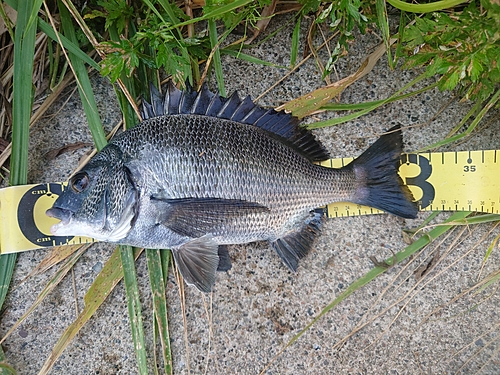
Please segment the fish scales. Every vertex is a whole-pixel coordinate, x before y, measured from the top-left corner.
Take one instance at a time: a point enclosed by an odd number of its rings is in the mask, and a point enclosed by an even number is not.
[[[292,149],[273,139],[257,128],[225,120],[189,115],[176,115],[145,121],[135,128],[133,132],[112,142],[120,147],[131,161],[145,157],[158,158],[145,166],[150,174],[158,181],[147,188],[167,189],[170,198],[201,197],[215,197],[256,201],[268,205],[277,210],[283,208],[283,202],[295,197],[306,203],[296,205],[318,206],[334,199],[346,199],[353,190],[355,179],[353,171],[329,169],[315,165]],[[159,143],[156,137],[161,137],[168,141]]]
[[[299,259],[306,255],[320,231],[322,217],[313,209],[335,201],[350,201],[373,206],[403,217],[415,217],[417,210],[410,193],[397,174],[402,144],[401,130],[396,126],[382,137],[352,163],[340,169],[325,168],[311,162],[328,156],[309,131],[300,128],[292,116],[258,107],[248,98],[241,101],[236,94],[225,100],[204,88],[199,92],[191,90],[181,91],[170,85],[164,98],[152,87],[152,103],[143,102],[144,121],[116,137],[77,174],[70,180],[68,189],[58,198],[47,214],[62,221],[51,228],[58,235],[86,235],[102,240],[142,247],[172,249],[174,259],[186,281],[204,292],[210,291],[215,281],[216,270],[226,270],[231,267],[226,245],[266,240],[290,269],[296,271]]]
[[[136,169],[143,183],[145,196],[162,191],[163,196],[170,199],[183,198],[214,198],[237,199],[258,203],[269,208],[269,212],[255,214],[250,217],[236,216],[215,233],[219,243],[229,244],[250,242],[264,238],[273,239],[280,237],[287,229],[283,224],[304,216],[314,207],[319,207],[334,200],[348,200],[355,187],[355,171],[328,169],[315,165],[293,149],[271,137],[259,128],[222,119],[192,115],[175,115],[160,117],[144,121],[128,133],[124,133],[111,142],[120,148],[133,166],[134,160],[141,160],[141,169]]]

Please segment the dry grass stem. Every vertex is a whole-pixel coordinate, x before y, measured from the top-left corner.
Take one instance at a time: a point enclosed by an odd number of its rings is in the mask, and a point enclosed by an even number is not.
[[[311,58],[314,54],[310,53],[297,64],[288,72],[280,79],[278,80],[272,85],[257,97],[254,101],[256,102],[262,98],[270,92],[277,86],[291,75]],[[319,50],[332,40],[338,35],[338,32],[334,33],[334,34],[318,47],[318,51]]]
[[[183,320],[185,350],[187,371],[189,375],[191,373],[190,368],[190,352],[189,347],[188,332],[186,312],[186,303],[185,286],[184,281],[177,267],[174,262],[172,262],[175,279],[178,286],[178,290],[182,316]]]

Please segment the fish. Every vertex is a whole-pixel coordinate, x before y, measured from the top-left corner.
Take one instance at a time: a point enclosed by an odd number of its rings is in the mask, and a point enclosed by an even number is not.
[[[332,202],[347,201],[376,208],[404,218],[415,218],[418,211],[410,191],[398,175],[403,142],[400,125],[392,128],[349,164],[339,169],[320,166],[317,162],[328,159],[329,155],[324,146],[290,114],[258,106],[248,97],[241,99],[237,92],[226,98],[210,91],[205,84],[198,92],[189,86],[184,91],[169,83],[163,96],[152,84],[150,90],[150,102],[143,100],[141,108],[142,122],[116,136],[77,173],[69,179],[67,187],[45,214],[61,221],[51,227],[52,234],[60,236],[88,236],[98,240],[145,248],[171,249],[175,263],[187,284],[193,285],[203,292],[210,292],[215,284],[217,271],[226,271],[232,268],[228,245],[267,241],[288,268],[295,272],[301,259],[310,251],[321,231],[323,215],[316,209]]]

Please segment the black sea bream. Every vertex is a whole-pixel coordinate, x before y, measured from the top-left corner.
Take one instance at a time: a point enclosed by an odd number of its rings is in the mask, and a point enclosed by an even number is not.
[[[228,100],[212,93],[205,86],[199,93],[189,88],[182,92],[170,84],[164,97],[153,87],[151,91],[151,104],[143,102],[141,123],[117,136],[69,181],[69,185],[46,215],[62,220],[50,229],[54,235],[81,235],[116,243],[149,248],[171,249],[176,263],[186,282],[205,292],[211,291],[217,270],[228,270],[231,266],[226,245],[247,243],[255,241],[267,241],[289,268],[296,271],[298,260],[306,255],[320,231],[321,215],[311,210],[335,201],[348,201],[378,208],[405,218],[415,218],[417,211],[409,191],[397,174],[402,146],[402,136],[399,127],[393,128],[350,164],[340,169],[326,168],[312,163],[329,157],[323,146],[290,115],[257,106],[248,97],[242,101],[235,92]]]

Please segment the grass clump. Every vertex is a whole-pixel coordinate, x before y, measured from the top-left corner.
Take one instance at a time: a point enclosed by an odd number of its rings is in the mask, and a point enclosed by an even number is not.
[[[405,58],[404,68],[410,68],[424,66],[429,77],[440,75],[438,86],[440,90],[451,90],[458,88],[465,99],[476,101],[485,101],[498,90],[498,84],[500,80],[500,6],[488,1],[483,1],[479,7],[478,2],[472,2],[460,11],[430,13],[421,18],[417,17],[414,24],[407,26],[402,37],[403,47],[402,52]]]

